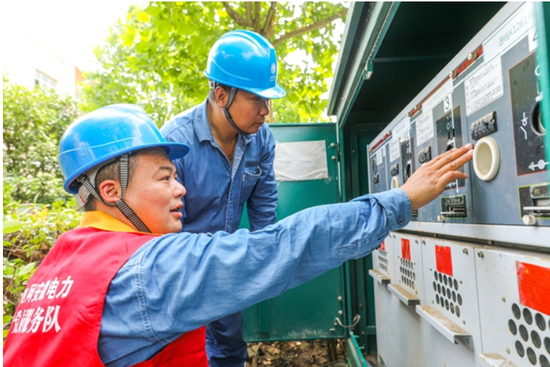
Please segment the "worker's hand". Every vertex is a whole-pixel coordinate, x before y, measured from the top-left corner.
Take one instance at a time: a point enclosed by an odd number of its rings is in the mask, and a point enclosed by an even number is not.
[[[473,144],[468,144],[460,148],[453,149],[442,154],[431,161],[424,164],[400,187],[409,197],[411,204],[412,210],[418,209],[426,205],[439,196],[444,190],[446,185],[455,180],[468,178],[467,174],[457,171],[461,167],[473,157]]]

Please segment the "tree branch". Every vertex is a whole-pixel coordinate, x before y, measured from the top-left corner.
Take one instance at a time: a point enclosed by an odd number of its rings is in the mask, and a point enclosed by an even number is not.
[[[255,2],[254,5],[255,10],[254,25],[254,29],[258,34],[260,31],[260,21],[261,21],[260,17],[261,3],[259,2]]]
[[[246,16],[246,20],[247,24],[252,25],[252,15],[251,6],[251,2],[247,1],[246,3],[245,1]]]
[[[275,16],[276,12],[277,2],[271,2],[271,4],[264,26],[261,31],[261,34],[269,40],[272,36],[273,35]]]
[[[228,14],[237,24],[243,27],[245,27],[249,26],[246,21],[242,18],[240,14],[232,8],[231,7],[228,2],[222,2],[222,3]]]
[[[310,25],[285,34],[273,42],[272,43],[275,48],[280,44],[285,42],[290,39],[294,37],[299,36],[324,27],[329,24],[336,19],[341,17],[347,14],[348,10],[349,9],[345,9],[340,12],[330,17]]]

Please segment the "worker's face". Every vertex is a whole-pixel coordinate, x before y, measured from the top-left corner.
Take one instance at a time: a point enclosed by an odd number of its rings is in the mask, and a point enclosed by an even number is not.
[[[257,133],[260,128],[265,121],[265,116],[269,114],[269,100],[263,98],[243,90],[238,90],[235,97],[234,101],[229,109],[230,115],[237,126],[246,133],[251,134]]]
[[[181,218],[182,198],[186,192],[185,188],[176,179],[176,171],[175,167],[164,151],[160,149],[149,150],[137,156],[136,164],[126,192],[125,200],[149,229],[155,234],[177,233],[182,229]]]

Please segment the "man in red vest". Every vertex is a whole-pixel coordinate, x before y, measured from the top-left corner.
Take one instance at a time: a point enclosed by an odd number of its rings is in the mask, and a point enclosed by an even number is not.
[[[418,169],[401,188],[374,195],[366,195],[347,203],[321,206],[305,210],[256,232],[241,230],[234,233],[198,234],[180,233],[182,200],[187,190],[177,181],[173,160],[182,157],[190,150],[186,144],[166,142],[145,111],[134,105],[113,105],[89,113],[71,124],[61,139],[59,159],[65,178],[64,189],[76,195],[85,210],[80,226],[62,235],[31,278],[16,310],[4,348],[4,363],[9,366],[207,366],[204,325],[278,295],[352,259],[366,256],[378,247],[390,231],[404,227],[410,220],[411,210],[424,206],[442,193],[447,183],[468,177],[456,170],[472,158],[472,145],[449,151]]]

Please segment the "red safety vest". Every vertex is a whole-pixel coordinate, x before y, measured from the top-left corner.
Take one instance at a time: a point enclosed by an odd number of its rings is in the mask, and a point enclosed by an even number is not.
[[[43,261],[30,280],[15,313],[3,351],[3,361],[6,366],[103,366],[97,350],[103,307],[107,290],[111,281],[122,266],[140,247],[157,236],[133,232],[112,232],[91,228],[78,228],[63,234]],[[186,333],[168,345],[153,358],[136,365],[145,367],[156,366],[208,366],[205,348],[205,327]]]

